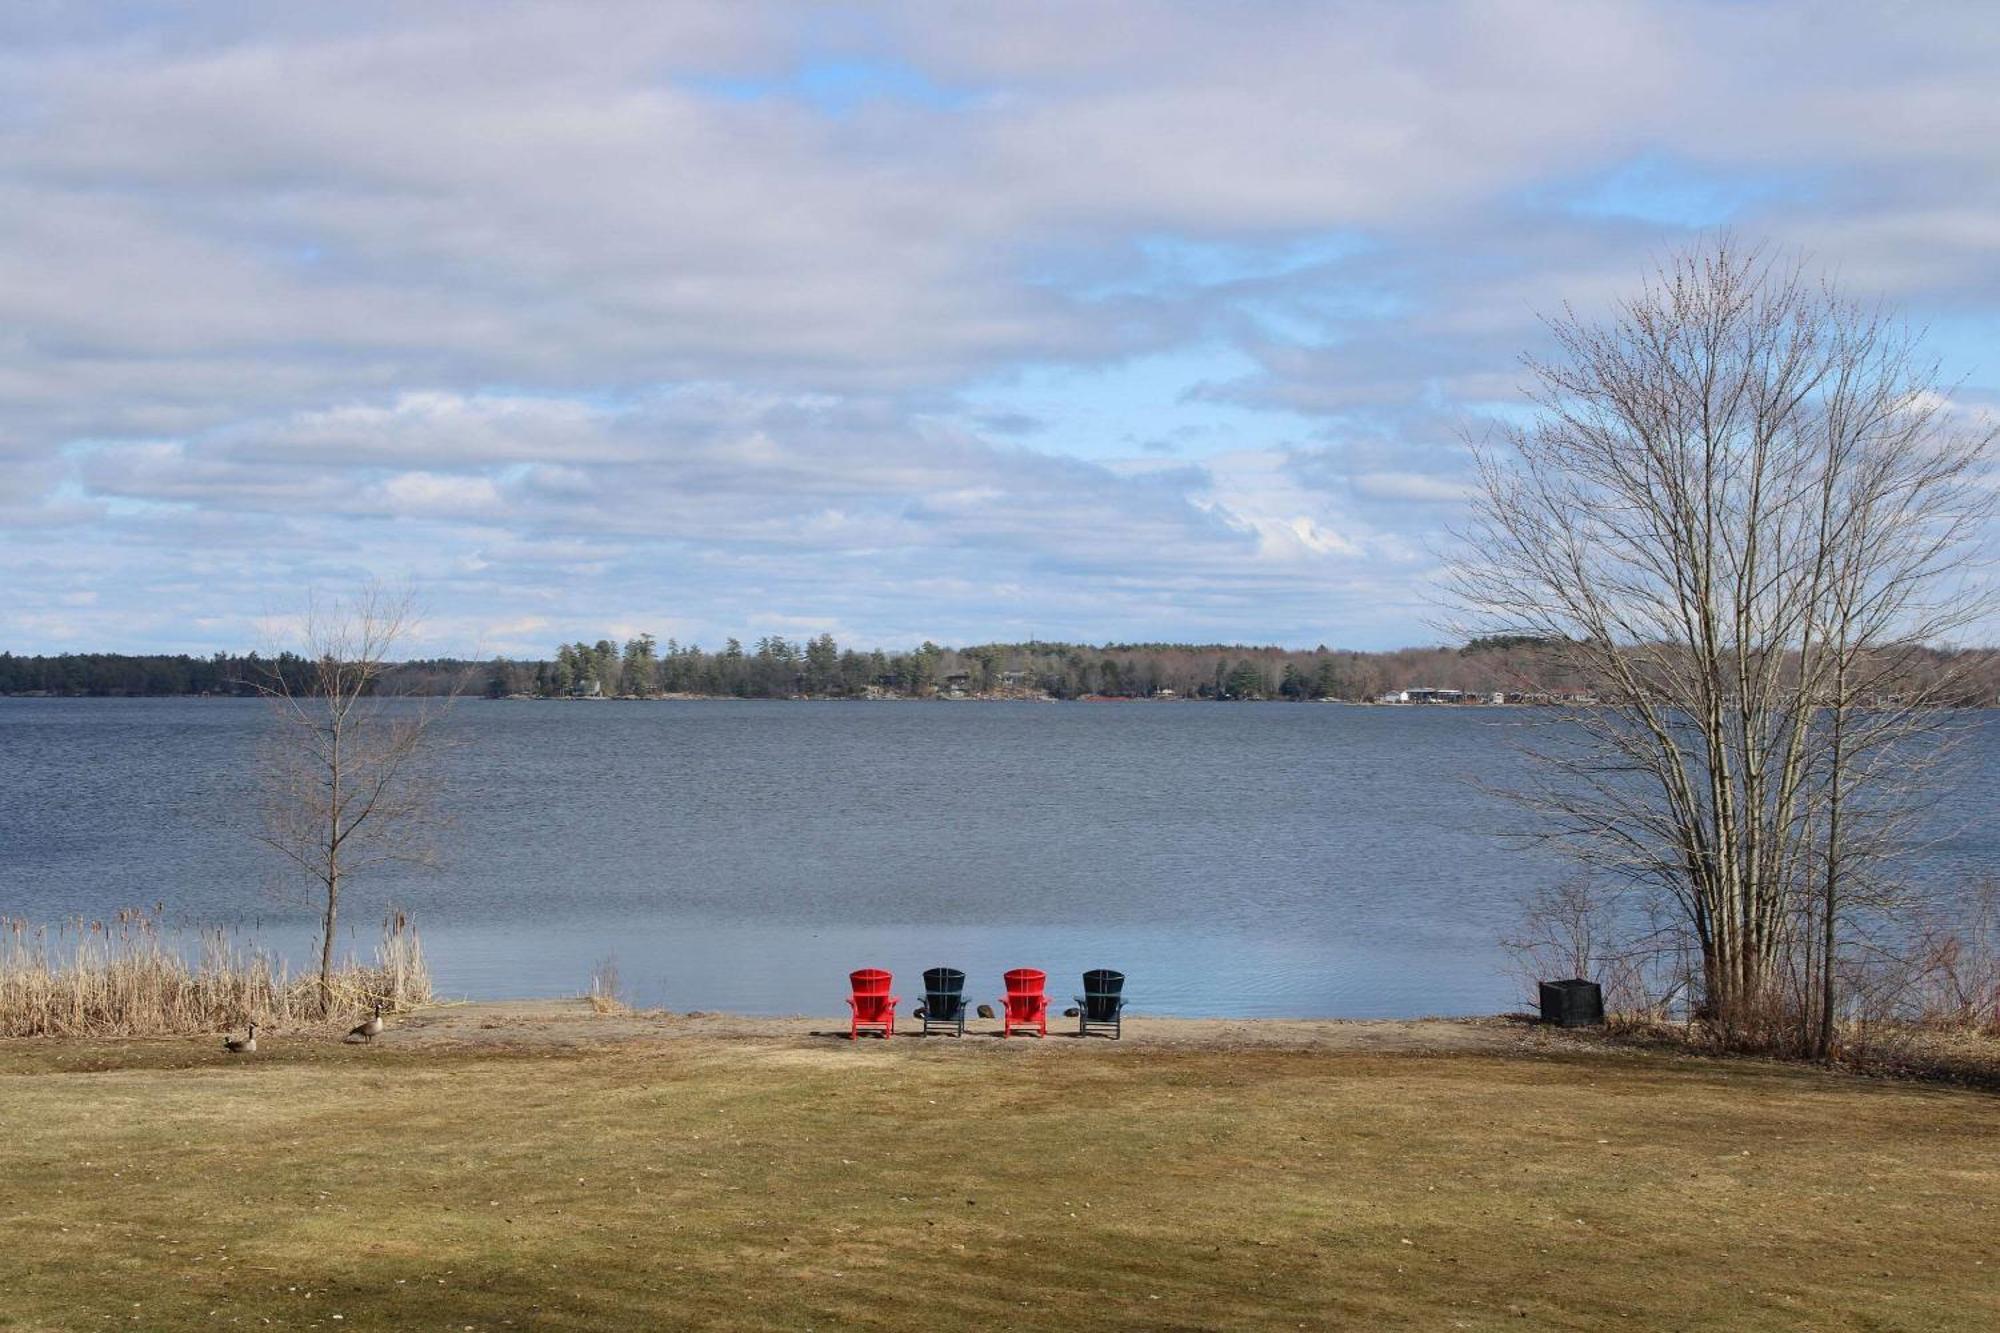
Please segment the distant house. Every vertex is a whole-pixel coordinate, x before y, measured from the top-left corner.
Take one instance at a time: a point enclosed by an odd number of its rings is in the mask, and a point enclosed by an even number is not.
[[[600,684],[595,678],[574,684],[569,691],[571,697],[578,698],[595,698],[602,696],[602,689]]]

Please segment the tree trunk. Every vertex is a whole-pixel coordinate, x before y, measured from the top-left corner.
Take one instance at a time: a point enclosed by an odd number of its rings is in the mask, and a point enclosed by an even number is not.
[[[1819,1022],[1813,1043],[1815,1059],[1830,1060],[1833,1049],[1837,992],[1835,958],[1838,942],[1836,916],[1838,901],[1842,829],[1842,780],[1844,772],[1844,732],[1846,701],[1844,695],[1836,701],[1832,722],[1831,751],[1831,784],[1829,792],[1821,926],[1821,985]],[[1844,678],[1837,688],[1845,691]]]
[[[330,1014],[333,1009],[333,995],[331,983],[336,926],[339,879],[337,871],[327,882],[327,895],[323,923],[323,934],[319,975],[323,1012]]]
[[[320,974],[320,988],[323,1012],[330,1015],[334,1008],[331,982],[341,868],[343,802],[342,798],[344,713],[337,713],[330,729],[328,805],[325,888],[327,895],[323,926]]]

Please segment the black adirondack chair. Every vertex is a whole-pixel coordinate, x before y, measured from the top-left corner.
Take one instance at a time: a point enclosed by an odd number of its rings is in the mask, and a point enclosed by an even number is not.
[[[1091,1030],[1108,1030],[1114,1040],[1122,1037],[1122,1013],[1125,1002],[1122,991],[1125,980],[1124,974],[1108,969],[1094,969],[1083,974],[1084,994],[1075,997],[1078,1011],[1079,1036],[1087,1035]]]
[[[924,1033],[928,1035],[934,1026],[944,1030],[953,1030],[959,1038],[963,1036],[966,1018],[966,1006],[963,993],[967,974],[957,969],[938,967],[923,972],[925,995],[921,1021]]]

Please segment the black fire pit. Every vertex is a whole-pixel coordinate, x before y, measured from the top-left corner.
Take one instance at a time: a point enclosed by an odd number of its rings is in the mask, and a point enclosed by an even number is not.
[[[1541,1016],[1543,1021],[1567,1028],[1603,1025],[1605,1017],[1601,987],[1596,983],[1581,978],[1540,983],[1539,990]]]

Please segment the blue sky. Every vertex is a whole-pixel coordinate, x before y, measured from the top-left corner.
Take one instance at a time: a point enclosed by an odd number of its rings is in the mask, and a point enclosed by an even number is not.
[[[1928,328],[1969,422],[2000,399],[1999,21],[1979,6],[1537,4],[832,6],[737,4],[16,8],[0,18],[0,648],[204,651],[255,646],[304,601],[368,579],[413,583],[427,614],[419,651],[539,654],[555,641],[648,631],[692,641],[825,631],[866,646],[1024,636],[1392,646],[1437,639],[1431,591],[1469,480],[1463,438],[1522,412],[1520,358],[1543,349],[1540,312],[1604,310],[1662,254],[1720,229],[1801,253]]]

